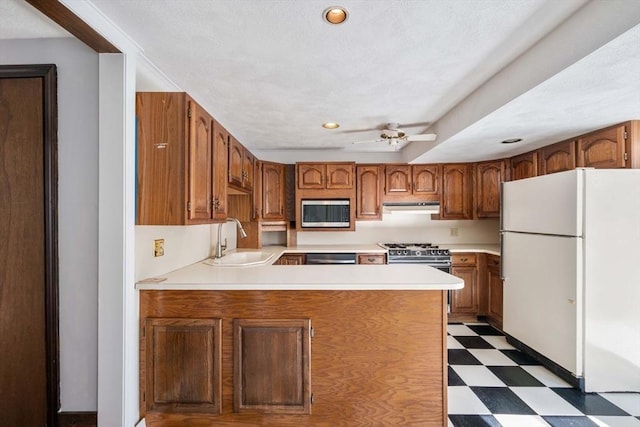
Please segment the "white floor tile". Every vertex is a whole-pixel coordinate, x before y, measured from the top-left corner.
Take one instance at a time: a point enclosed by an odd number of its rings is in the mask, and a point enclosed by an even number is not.
[[[601,427],[640,427],[640,421],[636,418],[628,416],[627,417],[621,416],[588,416],[588,418]]]
[[[483,365],[490,366],[517,366],[517,363],[512,360],[506,356],[498,350],[490,349],[469,349],[468,351],[476,357]]]
[[[473,365],[457,365],[452,367],[452,368],[464,382],[468,386],[501,387],[506,387],[506,385],[494,374],[485,366]]]
[[[547,387],[570,388],[572,387],[569,384],[543,366],[537,365],[522,365],[521,367],[541,382]]]
[[[488,409],[469,387],[461,386],[448,386],[448,414],[458,414],[462,415],[467,414],[478,414],[476,415],[491,414]]]
[[[494,414],[494,416],[503,427],[547,427],[550,425],[544,421],[541,417],[533,415],[518,415],[498,414]]]
[[[514,347],[509,344],[504,336],[491,336],[483,335],[482,338],[488,342],[493,346],[498,349],[504,350],[508,350],[515,349]]]
[[[465,347],[458,341],[452,336],[447,336],[447,349],[464,349]]]
[[[475,336],[479,335],[465,325],[458,325],[450,324],[452,325],[447,325],[447,331],[450,335],[457,336]]]
[[[579,416],[584,415],[567,401],[550,389],[545,387],[510,387],[511,390],[539,415],[560,416]]]
[[[640,416],[640,393],[598,393],[603,397],[622,409],[626,412],[633,416]]]

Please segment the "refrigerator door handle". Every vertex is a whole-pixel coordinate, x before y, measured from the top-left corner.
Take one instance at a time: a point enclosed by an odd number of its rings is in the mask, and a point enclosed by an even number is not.
[[[499,195],[500,201],[499,199],[500,207],[499,226],[499,230],[502,232],[504,229],[504,182],[500,182],[500,190]]]
[[[504,245],[504,232],[500,231],[500,254],[501,258],[500,263],[500,276],[503,281],[505,280],[504,271],[505,260]]]

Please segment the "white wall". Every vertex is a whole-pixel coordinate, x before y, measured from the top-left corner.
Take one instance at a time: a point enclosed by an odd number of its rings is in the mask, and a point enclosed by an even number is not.
[[[383,221],[356,221],[356,232],[297,232],[297,245],[318,244],[368,244],[382,242],[394,242],[417,243],[425,242],[437,244],[458,244],[462,243],[477,244],[499,244],[499,220],[431,220],[429,215],[415,214],[395,214],[383,214]],[[457,236],[451,236],[451,228],[457,229]]]
[[[58,76],[58,201],[59,275],[60,319],[59,326],[60,342],[61,410],[66,411],[95,411],[97,407],[97,340],[98,192],[98,55],[76,39],[62,39],[12,40],[0,40],[0,64],[56,64]]]

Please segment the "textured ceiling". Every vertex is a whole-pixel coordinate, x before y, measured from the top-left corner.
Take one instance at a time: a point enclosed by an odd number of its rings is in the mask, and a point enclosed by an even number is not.
[[[388,122],[399,122],[408,133],[438,132],[436,143],[413,143],[393,155],[405,161],[465,161],[495,158],[520,152],[593,129],[640,116],[640,26],[627,31],[640,22],[640,3],[636,0],[346,0],[342,2],[277,0],[90,0],[102,12],[143,48],[145,57],[173,82],[165,87],[186,90],[246,146],[266,157],[305,160],[316,157],[359,160],[371,152],[392,158],[386,143],[351,144],[376,139],[380,132],[374,129]],[[6,16],[0,15],[0,38],[20,37],[18,27],[30,28],[31,22],[20,14],[26,6],[21,0],[0,0],[0,12],[10,9],[19,25],[5,26]],[[321,20],[323,9],[337,3],[350,10],[348,22],[334,27]],[[139,90],[163,90],[162,86],[149,85],[140,72]],[[509,146],[495,142],[512,136],[525,139],[521,144]],[[320,125],[327,120],[341,123],[338,130],[324,130]],[[52,36],[45,27],[41,36]]]
[[[0,0],[0,39],[18,39],[73,37],[72,35],[45,16],[36,11],[35,9],[23,0]]]

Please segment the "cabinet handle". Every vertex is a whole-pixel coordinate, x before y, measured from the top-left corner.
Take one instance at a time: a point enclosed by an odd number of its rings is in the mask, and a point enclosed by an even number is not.
[[[369,256],[368,261],[373,263],[375,260],[375,258],[370,257]]]
[[[460,260],[461,262],[465,262],[469,259],[467,258],[461,258]]]

